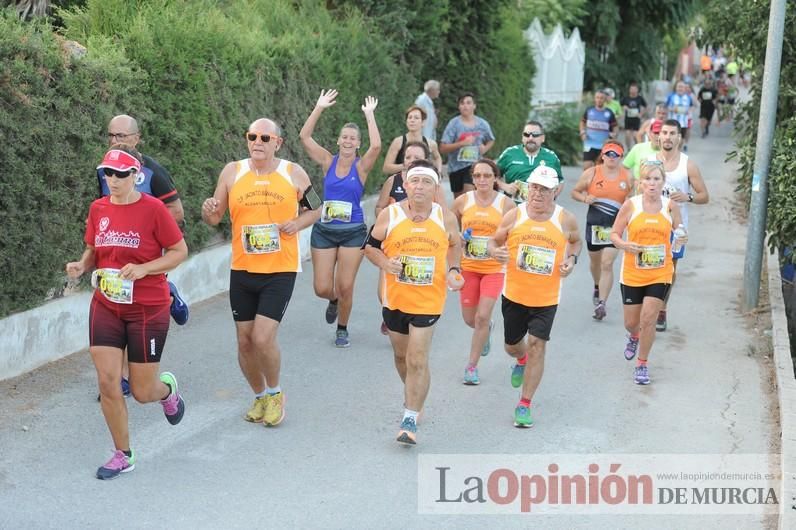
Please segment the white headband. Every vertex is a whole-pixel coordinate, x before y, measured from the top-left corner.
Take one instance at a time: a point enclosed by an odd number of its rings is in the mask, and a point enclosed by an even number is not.
[[[406,176],[407,180],[416,175],[427,176],[431,177],[434,180],[435,184],[439,184],[439,177],[436,171],[432,168],[421,166],[417,166],[409,169]]]

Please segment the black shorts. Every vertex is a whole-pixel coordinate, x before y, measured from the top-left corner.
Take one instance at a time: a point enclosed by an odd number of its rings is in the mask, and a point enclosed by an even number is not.
[[[471,166],[467,166],[467,167],[460,169],[449,174],[449,176],[451,191],[455,193],[463,191],[465,184],[473,184],[471,173]]]
[[[363,246],[368,233],[367,226],[363,223],[358,223],[343,227],[331,227],[327,224],[321,223],[317,223],[313,225],[311,233],[311,247],[318,249],[326,249],[344,247],[360,248]]]
[[[229,297],[233,318],[236,322],[254,320],[256,315],[261,315],[276,321],[280,322],[287,308],[292,295],[297,273],[293,272],[265,273],[252,273],[245,271],[231,270],[230,279]]]
[[[625,305],[638,305],[643,303],[644,297],[652,297],[664,300],[672,284],[658,283],[642,286],[628,286],[620,283],[620,287],[623,303]]]
[[[625,129],[628,130],[638,131],[641,126],[641,119],[632,117],[625,117]]]
[[[601,153],[601,149],[592,148],[587,151],[583,151],[583,161],[588,161],[595,162],[599,157]]]
[[[423,315],[411,314],[395,309],[390,309],[383,306],[382,313],[383,320],[389,330],[400,334],[409,335],[409,325],[419,328],[424,328],[432,326],[438,321],[441,315]]]
[[[700,109],[700,119],[704,119],[709,122],[711,121],[715,111],[715,105],[702,105]]]
[[[545,341],[549,341],[554,319],[557,309],[557,305],[542,307],[528,307],[510,300],[502,295],[502,313],[504,321],[504,339],[506,344],[513,345],[518,343],[525,337],[526,333]]]
[[[585,240],[587,247],[588,251],[592,252],[599,251],[605,248],[616,248],[613,244],[609,242],[608,244],[600,245],[596,245],[592,243],[592,227],[593,225],[587,222],[585,230]],[[608,225],[602,225],[605,226],[612,226],[613,222]]]
[[[170,304],[155,306],[147,306],[135,304],[115,304],[111,307],[95,298],[91,299],[89,319],[89,346],[103,346],[117,348],[123,350],[127,348],[129,363],[159,363],[167,336],[170,320]]]

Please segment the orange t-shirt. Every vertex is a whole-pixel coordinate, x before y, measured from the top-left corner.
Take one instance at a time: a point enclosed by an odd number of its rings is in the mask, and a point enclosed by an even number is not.
[[[403,265],[403,271],[399,275],[385,274],[382,286],[382,298],[384,307],[410,314],[421,315],[438,315],[443,312],[446,295],[446,264],[449,241],[442,208],[437,204],[433,204],[430,216],[424,221],[416,223],[407,217],[399,202],[388,207],[389,221],[387,233],[382,245],[383,252],[388,258],[399,257]]]
[[[527,207],[524,203],[517,208],[517,218],[513,227],[509,232],[507,242],[509,257],[506,272],[506,278],[503,295],[511,301],[529,307],[547,307],[559,304],[561,285],[560,266],[565,258],[567,241],[561,225],[564,209],[557,204],[549,220],[539,222],[528,218]]]
[[[598,164],[595,168],[595,172],[587,190],[587,193],[608,204],[615,207],[617,212],[632,190],[632,178],[630,172],[625,167],[620,167],[620,172],[617,178],[612,180],[605,177],[602,172],[603,166]]]
[[[627,228],[627,240],[644,246],[645,250],[638,255],[627,252],[623,253],[622,269],[620,275],[620,284],[637,287],[659,283],[672,284],[674,268],[671,253],[671,246],[670,239],[672,231],[672,219],[670,213],[670,202],[668,198],[662,197],[662,207],[660,211],[652,214],[643,211],[642,195],[638,195],[630,199],[633,209]]]
[[[270,173],[258,175],[250,168],[249,159],[237,161],[237,170],[234,182],[229,193],[229,205],[232,228],[231,236],[232,244],[232,270],[241,270],[253,273],[297,272],[301,270],[298,234],[288,235],[280,231],[278,226],[295,218],[299,212],[298,195],[290,175],[291,164],[284,160],[280,160],[278,167]]]
[[[462,230],[472,229],[472,234],[470,240],[464,244],[461,266],[463,270],[485,274],[498,273],[504,271],[504,265],[487,255],[487,243],[497,230],[502,220],[505,195],[501,193],[497,193],[492,203],[486,207],[479,206],[476,201],[475,191],[469,191],[466,195],[466,200],[461,217],[461,226]]]

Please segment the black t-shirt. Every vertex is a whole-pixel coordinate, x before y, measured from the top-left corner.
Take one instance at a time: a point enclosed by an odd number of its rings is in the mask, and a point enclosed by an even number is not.
[[[152,158],[145,155],[143,155],[145,173],[152,173],[143,182],[136,184],[136,189],[157,198],[166,204],[176,201],[180,198],[175,186],[173,180],[168,171]],[[99,180],[99,197],[104,196],[106,194],[100,174],[98,171],[97,176]]]
[[[406,133],[402,137],[402,143],[400,149],[396,155],[395,164],[403,164],[404,160],[406,146],[408,142]],[[422,141],[428,148],[429,146],[427,138],[423,135]]]
[[[713,106],[718,94],[716,88],[709,88],[703,87],[698,94],[698,99],[703,106]]]
[[[630,97],[626,96],[622,98],[620,102],[623,107],[627,107],[629,110],[625,113],[626,117],[631,118],[640,118],[641,107],[646,107],[647,104],[644,98],[640,95],[634,97]]]

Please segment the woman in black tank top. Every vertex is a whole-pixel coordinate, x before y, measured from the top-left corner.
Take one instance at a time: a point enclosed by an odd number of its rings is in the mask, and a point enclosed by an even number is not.
[[[437,143],[422,136],[422,126],[426,118],[426,113],[422,108],[413,105],[407,109],[405,116],[406,116],[407,133],[393,139],[386,154],[382,172],[387,175],[393,175],[403,170],[405,151],[408,145],[414,142],[419,142],[425,145],[429,151],[429,156],[425,158],[433,162],[438,171],[440,171],[442,162]]]

